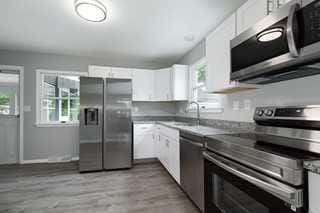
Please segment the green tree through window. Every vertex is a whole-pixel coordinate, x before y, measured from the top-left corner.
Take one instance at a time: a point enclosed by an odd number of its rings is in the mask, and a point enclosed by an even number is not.
[[[204,66],[199,67],[197,71],[197,82],[200,83],[205,83],[206,81],[206,69],[207,65],[202,65]]]
[[[0,95],[0,105],[9,105],[9,100],[10,102],[9,96],[1,94]]]

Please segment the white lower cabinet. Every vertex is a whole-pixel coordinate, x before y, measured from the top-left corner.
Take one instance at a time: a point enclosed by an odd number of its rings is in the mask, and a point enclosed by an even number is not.
[[[158,143],[157,150],[158,153],[159,151],[159,160],[162,164],[177,182],[178,183],[180,184],[180,152],[179,135],[179,131],[177,130],[162,126],[163,125],[158,125],[157,129],[157,133],[158,135],[156,137],[158,141],[155,143]]]
[[[134,124],[134,159],[138,160],[143,159],[158,158],[161,163],[167,170],[176,181],[176,182],[180,184],[180,156],[179,131],[175,129],[169,128],[162,125],[148,124]]]
[[[319,213],[320,211],[320,204],[319,200],[320,190],[320,175],[310,172],[308,173],[309,191],[309,213]]]
[[[156,158],[156,152],[154,130],[154,124],[134,124],[134,159],[143,159]]]

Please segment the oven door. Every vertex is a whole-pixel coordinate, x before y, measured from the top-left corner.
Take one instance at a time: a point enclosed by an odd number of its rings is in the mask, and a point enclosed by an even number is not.
[[[298,212],[299,213],[306,212],[303,206],[303,190],[291,187],[280,182],[227,159],[210,152],[205,152],[203,153],[205,160],[205,212],[208,213],[286,213]]]

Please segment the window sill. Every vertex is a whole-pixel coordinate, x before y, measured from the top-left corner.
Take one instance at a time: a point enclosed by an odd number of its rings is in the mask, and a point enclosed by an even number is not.
[[[38,127],[78,127],[79,125],[79,123],[36,123],[35,126]]]

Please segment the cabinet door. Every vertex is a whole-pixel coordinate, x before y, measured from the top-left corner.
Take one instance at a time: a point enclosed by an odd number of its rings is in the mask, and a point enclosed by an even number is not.
[[[207,75],[207,90],[210,92],[216,92],[233,86],[230,83],[230,41],[234,38],[236,34],[235,30],[236,20],[235,14],[234,14],[228,18],[211,34],[207,37],[206,42],[206,46],[207,68],[208,66]]]
[[[275,9],[281,8],[283,6],[289,2],[293,0],[274,0]]]
[[[135,69],[134,71],[133,69],[133,77],[132,81],[133,89],[133,101],[152,101],[154,98],[154,71],[152,70]]]
[[[163,134],[162,136],[160,132],[158,137],[159,145],[159,161],[163,164],[161,165],[165,166],[165,154],[166,150],[165,137],[163,137]]]
[[[160,137],[158,127],[159,129],[158,125],[155,125],[153,132],[153,138],[155,145],[155,155],[160,161],[160,147],[161,149],[160,142]]]
[[[156,157],[155,153],[155,149],[154,130],[154,124],[134,124],[134,159],[141,159],[154,158]]]
[[[162,164],[169,172],[170,174],[170,162],[169,164],[170,157],[169,159],[170,153],[170,142],[169,138],[168,138],[162,134],[160,134],[160,159],[159,159]]]
[[[153,138],[153,134],[151,133],[146,133],[148,134],[134,136],[134,159],[142,159],[155,158],[155,144]]]
[[[165,69],[157,70],[155,72],[155,76],[154,81],[155,79],[154,85],[155,97],[155,101],[170,101],[171,99],[171,69],[169,68]]]
[[[170,166],[172,173],[172,175],[176,181],[180,184],[180,147],[179,140],[175,140],[171,139],[170,142],[171,147],[170,148]]]
[[[172,79],[171,85],[172,83],[172,100],[177,101],[189,100],[188,99],[188,91],[189,71],[189,67],[185,65],[173,65],[171,73],[172,77],[171,81]]]
[[[121,79],[131,79],[132,77],[132,69],[126,68],[112,67],[112,78]]]
[[[273,3],[272,2],[268,4],[268,0],[249,0],[239,8],[236,13],[237,13],[237,34],[239,34],[243,32],[255,24],[263,18],[269,14],[268,10],[272,10],[272,9],[268,7],[272,7]]]
[[[319,195],[320,189],[320,175],[318,174],[313,173],[309,172],[308,174],[309,184],[309,213],[319,213],[320,211]]]
[[[112,72],[111,67],[99,66],[94,66],[90,65],[88,71],[89,78],[90,77],[94,77],[109,78],[113,75],[111,75]]]

